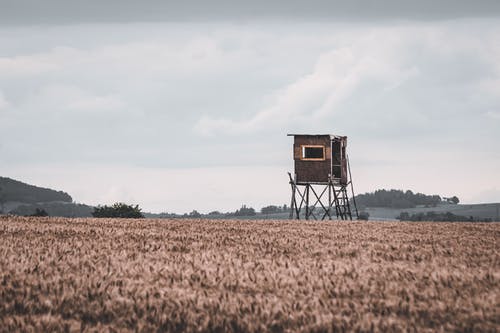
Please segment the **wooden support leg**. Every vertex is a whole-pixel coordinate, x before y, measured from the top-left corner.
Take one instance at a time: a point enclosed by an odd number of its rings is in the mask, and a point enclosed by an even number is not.
[[[309,218],[309,186],[311,185],[307,184],[306,185],[306,189],[305,197],[306,195],[306,200],[305,205],[306,203],[305,212],[305,219],[308,220]]]
[[[331,182],[329,182],[328,187],[328,212],[329,220],[333,219],[332,218],[331,216],[332,212],[332,208],[331,193]]]

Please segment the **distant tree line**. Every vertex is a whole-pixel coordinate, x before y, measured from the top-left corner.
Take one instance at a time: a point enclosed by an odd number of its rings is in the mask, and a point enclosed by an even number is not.
[[[90,217],[94,207],[82,204],[73,203],[57,202],[51,202],[47,203],[42,203],[21,205],[8,213],[23,216],[32,216],[38,211],[44,211],[50,216],[77,217]]]
[[[224,219],[224,218],[253,217],[257,217],[262,215],[268,215],[275,214],[284,213],[289,211],[289,208],[286,204],[282,206],[276,205],[271,205],[263,207],[260,211],[260,215],[255,208],[243,205],[235,211],[229,212],[222,212],[217,210],[211,211],[207,214],[203,214],[197,211],[198,210],[193,210],[189,213],[179,214],[166,212],[158,214],[152,214],[150,213],[146,214],[146,217],[159,218],[220,218]]]
[[[237,210],[232,214],[235,216],[255,216],[256,214],[256,213],[255,209],[251,207],[246,207],[248,206],[244,205],[239,209]]]
[[[396,218],[402,221],[422,221],[445,222],[490,222],[493,220],[490,218],[479,218],[471,216],[467,217],[467,216],[456,215],[450,212],[443,213],[439,213],[433,212],[409,214],[408,212],[403,212]]]
[[[355,197],[356,204],[360,207],[381,207],[402,209],[407,208],[414,208],[418,206],[434,207],[443,202],[443,201],[439,195],[427,195],[420,193],[414,193],[410,190],[405,191],[399,190],[387,190],[383,189],[370,193],[360,194]],[[455,195],[454,197],[445,199],[448,202],[458,204],[459,200]]]
[[[262,213],[260,214],[273,214],[284,213],[289,212],[289,208],[286,204],[282,206],[271,205],[263,207],[260,212]]]
[[[196,210],[194,210],[189,213],[180,214],[170,213],[161,213],[154,217],[167,218],[227,218],[236,217],[255,216],[256,212],[254,208],[245,206],[247,205],[242,205],[242,207],[233,212],[226,212],[224,213],[216,210],[212,211],[207,214],[200,213]]]

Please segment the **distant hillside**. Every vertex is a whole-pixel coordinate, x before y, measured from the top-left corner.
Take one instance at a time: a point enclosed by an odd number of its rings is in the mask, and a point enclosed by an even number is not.
[[[33,204],[31,203],[52,202],[72,202],[72,198],[69,194],[62,191],[56,191],[51,189],[34,186],[12,179],[4,177],[0,177],[0,201],[5,202],[19,202]]]
[[[37,209],[44,210],[50,216],[73,217],[90,217],[94,207],[82,204],[72,203],[73,199],[68,193],[40,187],[27,184],[19,181],[4,177],[0,177],[0,213],[7,213],[17,215],[32,215]]]
[[[406,213],[410,215],[417,214],[428,214],[432,213],[441,214],[451,213],[455,215],[464,216],[469,218],[471,217],[475,220],[488,218],[494,221],[500,221],[500,203],[476,204],[449,204],[443,203],[433,207],[422,207],[399,209],[395,208],[375,207],[368,207],[364,209],[364,212],[368,213],[371,220],[396,220],[402,213]]]

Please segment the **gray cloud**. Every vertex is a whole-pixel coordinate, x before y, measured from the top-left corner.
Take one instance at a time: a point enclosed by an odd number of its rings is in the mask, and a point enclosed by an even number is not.
[[[270,1],[264,0],[243,1],[223,0],[186,0],[182,1],[164,0],[149,0],[145,1],[127,0],[109,0],[105,1],[95,0],[82,1],[68,0],[0,0],[0,24],[66,24],[79,23],[149,21],[196,21],[227,20],[232,21],[260,19],[284,19],[340,21],[384,20],[427,20],[498,16],[500,12],[500,2],[496,0],[418,0],[311,0],[307,1],[287,0]]]

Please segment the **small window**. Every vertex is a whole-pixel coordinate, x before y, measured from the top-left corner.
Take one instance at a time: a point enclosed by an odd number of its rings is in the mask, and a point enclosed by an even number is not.
[[[325,150],[324,146],[316,145],[311,145],[307,146],[302,146],[302,159],[305,160],[325,160]]]

